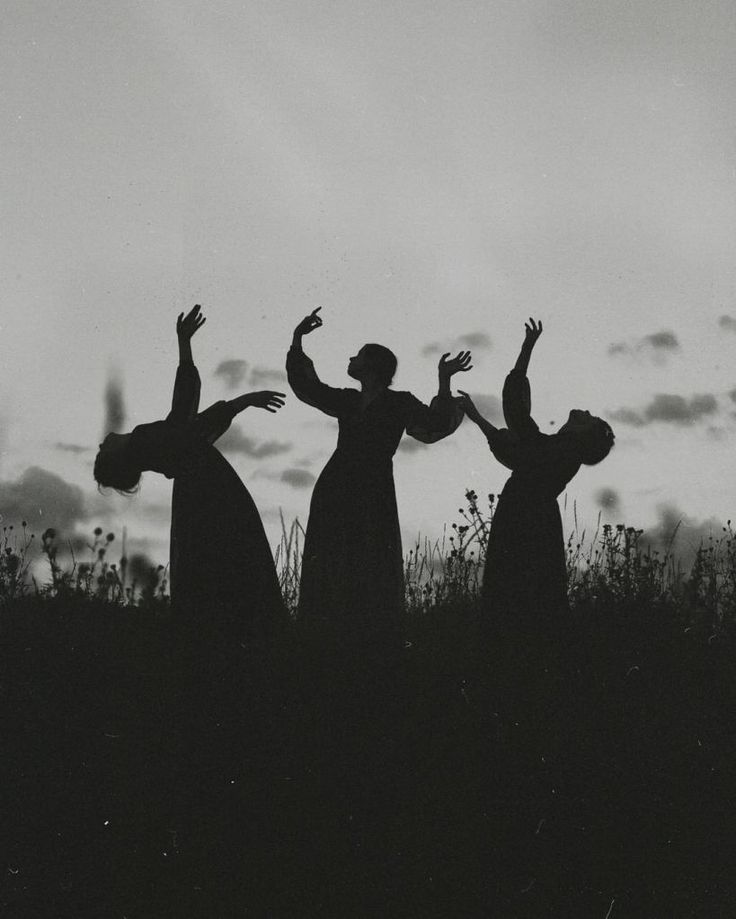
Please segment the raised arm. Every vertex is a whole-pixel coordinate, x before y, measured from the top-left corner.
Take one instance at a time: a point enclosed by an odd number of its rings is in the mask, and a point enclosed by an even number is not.
[[[538,433],[539,428],[531,416],[531,393],[527,373],[532,351],[543,330],[542,323],[530,318],[529,322],[525,324],[525,338],[515,365],[511,372],[507,375],[503,390],[503,410],[508,429],[522,440]]]
[[[186,316],[182,313],[178,315],[176,326],[178,343],[179,359],[172,400],[172,406],[167,420],[184,423],[194,420],[197,415],[201,386],[199,374],[193,362],[191,343],[191,338],[206,321],[205,317],[201,315],[201,306],[195,305]]]
[[[322,320],[317,314],[321,308],[318,307],[298,324],[294,331],[291,347],[287,355],[286,366],[288,382],[299,399],[333,417],[337,417],[345,407],[348,390],[331,387],[321,381],[317,374],[312,361],[302,350],[302,337],[322,326]]]
[[[449,353],[444,354],[440,360],[438,367],[439,382],[437,394],[428,407],[413,397],[408,406],[408,413],[406,425],[406,433],[423,443],[433,443],[453,433],[461,423],[463,416],[462,399],[452,397],[450,385],[451,378],[455,373],[468,371],[472,368],[470,351],[461,351],[453,358],[448,360]]]

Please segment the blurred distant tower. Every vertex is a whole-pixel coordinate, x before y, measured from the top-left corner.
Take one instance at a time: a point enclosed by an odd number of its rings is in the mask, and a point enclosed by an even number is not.
[[[110,432],[120,433],[125,424],[126,416],[123,394],[122,379],[119,370],[114,368],[109,371],[104,396],[105,413],[103,433],[103,437]]]

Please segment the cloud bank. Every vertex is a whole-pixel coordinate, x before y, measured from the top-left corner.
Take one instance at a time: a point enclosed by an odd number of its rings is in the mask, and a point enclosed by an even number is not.
[[[223,379],[229,389],[235,389],[242,386],[246,381],[249,385],[260,386],[267,384],[280,384],[285,382],[287,378],[286,373],[280,369],[255,366],[249,369],[249,365],[245,360],[237,359],[227,359],[220,362],[214,371],[213,375]]]
[[[709,393],[692,395],[689,399],[677,394],[660,393],[654,396],[651,402],[640,410],[623,407],[608,414],[612,420],[634,427],[641,427],[657,422],[682,426],[691,426],[697,422],[718,412],[718,403],[715,395]]]
[[[52,527],[64,531],[73,529],[76,523],[87,520],[88,515],[82,489],[67,482],[57,475],[37,466],[32,466],[25,470],[17,480],[0,482],[0,512],[4,524],[19,524],[24,520],[28,521],[30,529]]]
[[[217,447],[224,452],[246,455],[251,457],[260,459],[285,453],[292,449],[292,443],[272,440],[260,442],[253,438],[243,434],[241,429],[232,425],[217,442]]]
[[[126,414],[124,404],[123,391],[121,378],[117,372],[112,372],[109,376],[105,387],[104,398],[105,415],[104,420],[104,433],[113,432],[121,433],[125,425]]]
[[[453,353],[459,350],[466,350],[489,351],[492,347],[492,340],[484,331],[472,331],[458,336],[451,341],[447,342],[430,342],[421,349],[421,354],[424,356],[440,355],[449,352]]]
[[[280,480],[294,488],[301,489],[305,489],[311,487],[315,481],[315,476],[307,470],[296,468],[290,468],[285,470],[281,473]]]
[[[662,330],[633,340],[612,343],[607,350],[609,356],[616,357],[621,356],[636,360],[641,359],[650,360],[657,364],[662,364],[667,357],[681,350],[679,340],[672,330]]]

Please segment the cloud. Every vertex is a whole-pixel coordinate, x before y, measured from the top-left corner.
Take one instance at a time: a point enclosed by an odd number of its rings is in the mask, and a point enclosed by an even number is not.
[[[736,332],[736,318],[729,315],[725,315],[720,316],[718,322],[719,327],[728,331]]]
[[[465,348],[472,348],[490,350],[492,347],[492,341],[488,335],[483,332],[477,331],[461,335],[457,340],[458,343],[465,346]]]
[[[478,351],[485,350],[491,350],[492,346],[492,341],[488,335],[480,330],[463,334],[454,338],[451,343],[445,342],[430,342],[421,349],[422,356],[440,355],[449,352],[454,353],[459,350],[463,350],[474,349]]]
[[[594,497],[598,507],[606,511],[613,513],[619,511],[621,504],[619,493],[615,489],[608,487],[603,487],[596,491]]]
[[[729,397],[732,401],[736,402],[736,388],[728,392]]]
[[[607,353],[614,357],[620,355],[634,359],[641,357],[647,358],[658,364],[662,364],[667,356],[680,350],[679,340],[672,330],[662,330],[633,340],[613,343],[609,347]]]
[[[706,417],[718,412],[718,404],[715,396],[711,394],[696,394],[687,399],[681,395],[660,393],[654,396],[653,400],[639,412],[625,407],[609,413],[611,419],[635,427],[640,427],[655,422],[674,424],[680,426],[689,426]]]
[[[88,516],[82,489],[67,482],[57,475],[39,467],[34,466],[27,468],[16,481],[0,482],[0,513],[5,524],[17,524],[26,519],[31,528],[37,527],[41,528],[52,527],[62,531],[73,529],[77,522],[87,520]]]
[[[686,570],[692,563],[699,547],[712,536],[716,538],[722,536],[722,522],[713,517],[700,521],[688,516],[672,503],[665,503],[657,506],[658,520],[656,526],[645,530],[641,540],[644,545],[663,554],[668,551],[674,552]]]
[[[285,469],[281,474],[280,479],[294,488],[303,489],[309,488],[315,481],[315,476],[307,470],[296,468]]]
[[[226,452],[241,454],[256,458],[264,458],[281,454],[290,451],[293,444],[289,442],[265,441],[260,443],[254,439],[243,434],[240,428],[233,426],[217,441],[217,447]]]
[[[264,383],[283,383],[287,381],[287,376],[285,372],[281,370],[259,367],[253,367],[248,378],[251,385],[259,386]]]
[[[91,447],[71,443],[57,442],[53,445],[58,451],[69,452],[76,455],[89,451]]]
[[[214,376],[223,377],[228,387],[232,389],[238,386],[245,380],[248,366],[246,360],[234,359],[226,359],[219,363],[214,372]]]
[[[105,416],[103,433],[113,432],[121,432],[125,424],[126,415],[123,396],[122,382],[118,373],[114,371],[109,375],[104,394]]]
[[[641,415],[634,410],[626,408],[622,408],[617,410],[607,413],[612,421],[617,421],[629,426],[638,427],[643,427],[646,423]]]
[[[676,351],[680,349],[679,341],[674,333],[668,330],[664,330],[659,332],[650,334],[646,336],[642,339],[642,344],[647,345],[656,350],[672,351]]]
[[[214,376],[223,378],[228,388],[233,389],[240,387],[247,381],[248,385],[259,386],[266,384],[280,384],[286,382],[287,378],[286,374],[282,369],[255,366],[249,369],[249,365],[245,360],[237,359],[227,359],[220,362],[214,372]]]
[[[649,421],[659,421],[681,425],[690,425],[705,415],[710,415],[716,412],[718,408],[716,398],[711,394],[694,395],[688,400],[679,395],[669,394],[657,394],[654,399],[644,410],[645,418]]]

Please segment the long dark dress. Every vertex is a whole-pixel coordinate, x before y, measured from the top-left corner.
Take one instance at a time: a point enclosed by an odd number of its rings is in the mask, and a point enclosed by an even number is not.
[[[566,558],[561,518],[557,498],[580,467],[572,441],[564,435],[544,435],[531,416],[531,399],[528,379],[523,372],[514,369],[507,376],[503,391],[503,409],[507,426],[489,437],[489,445],[496,458],[513,471],[499,498],[491,528],[484,573],[483,594],[486,611],[494,618],[512,617],[518,624],[541,628],[552,625],[556,617],[567,605]]]
[[[314,485],[304,546],[300,587],[299,616],[309,623],[327,623],[355,634],[390,640],[398,638],[404,596],[403,559],[393,474],[392,458],[405,431],[421,442],[434,443],[453,432],[463,418],[458,399],[437,396],[428,407],[408,392],[385,390],[361,410],[361,393],[356,389],[330,387],[320,381],[312,362],[301,349],[291,347],[286,364],[289,382],[297,397],[339,421],[338,446]]]
[[[173,480],[170,556],[170,586],[172,605],[182,618],[209,628],[243,634],[283,615],[283,604],[273,559],[258,511],[248,491],[235,471],[212,443],[228,429],[233,417],[230,403],[221,400],[199,414],[200,378],[194,363],[180,363],[177,371],[171,411],[165,420],[137,426],[132,433],[131,448],[141,469],[156,471]]]

